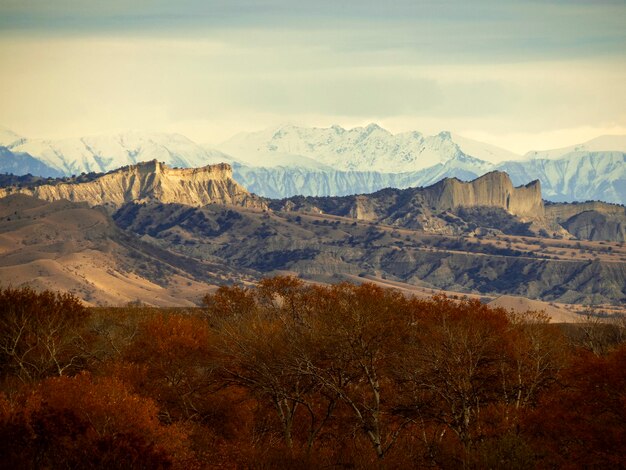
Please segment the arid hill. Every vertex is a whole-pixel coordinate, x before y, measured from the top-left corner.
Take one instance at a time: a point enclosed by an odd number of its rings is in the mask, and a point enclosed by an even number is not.
[[[339,197],[296,197],[270,202],[270,207],[275,210],[327,214],[414,229],[445,235],[459,235],[487,229],[509,234],[526,235],[542,233],[560,237],[569,237],[563,228],[545,216],[539,181],[534,181],[524,186],[514,187],[506,173],[494,171],[469,182],[463,182],[455,178],[446,178],[433,185],[422,188],[395,189],[389,188],[370,194]]]
[[[487,304],[491,307],[499,307],[518,314],[523,314],[528,311],[543,312],[549,317],[552,322],[561,323],[568,323],[580,321],[580,316],[574,313],[559,307],[554,304],[533,300],[526,298],[507,295],[502,295]]]
[[[531,219],[539,219],[545,216],[539,181],[534,181],[524,186],[514,187],[508,175],[504,172],[494,171],[468,182],[463,182],[456,178],[446,178],[430,186],[422,188],[410,188],[403,190],[386,189],[367,195],[336,197],[296,197],[285,199],[283,207],[289,209],[307,208],[311,211],[317,202],[323,206],[320,210],[340,212],[365,220],[385,209],[409,203],[436,211],[451,211],[461,207],[487,207],[501,209],[515,216]],[[367,200],[372,200],[367,208]]]
[[[0,199],[0,284],[14,286],[29,285],[36,288],[70,291],[90,305],[119,305],[138,300],[153,305],[194,305],[200,295],[206,292],[207,284],[220,284],[228,280],[245,280],[244,270],[236,272],[224,266],[188,258],[151,244],[144,243],[132,234],[119,229],[104,210],[90,207],[85,203],[74,203],[66,201],[46,202],[20,193]]]
[[[273,210],[335,215],[365,221],[421,230],[442,235],[457,235],[488,232],[515,235],[531,235],[552,238],[626,242],[626,206],[593,201],[585,203],[548,203],[544,205],[539,181],[533,181],[524,186],[514,187],[507,173],[495,171],[469,182],[464,182],[454,178],[447,178],[429,187],[401,189],[388,188],[370,194],[336,197],[307,197],[297,196],[286,199],[270,201],[269,205]]]
[[[626,249],[615,244],[608,251],[608,246],[590,242],[581,243],[569,240],[550,240],[537,237],[494,234],[483,236],[466,236],[433,234],[421,230],[316,213],[282,211],[264,212],[214,205],[197,208],[176,204],[127,204],[114,215],[117,225],[140,236],[143,240],[166,247],[195,259],[219,259],[233,266],[253,270],[265,275],[287,272],[321,282],[336,282],[356,276],[380,278],[425,288],[490,296],[506,294],[565,303],[619,304],[626,300]]]

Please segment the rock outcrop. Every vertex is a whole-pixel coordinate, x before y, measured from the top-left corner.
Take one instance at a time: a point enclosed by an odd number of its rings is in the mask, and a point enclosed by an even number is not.
[[[427,187],[401,189],[387,188],[374,193],[339,197],[308,197],[298,196],[287,199],[269,201],[270,208],[277,211],[301,212],[305,213],[317,210],[324,214],[350,218],[368,222],[420,230],[445,235],[457,235],[474,232],[475,228],[487,228],[513,235],[532,235],[540,232],[557,233],[566,239],[569,235],[555,222],[548,222],[545,218],[544,208],[539,181],[534,181],[524,186],[514,187],[508,175],[502,172],[493,172],[468,182],[463,182],[455,178],[447,178]]]
[[[359,195],[354,197],[354,202],[347,215],[352,218],[360,220],[374,221],[377,220],[378,216],[375,205],[373,203],[367,196]]]
[[[503,172],[495,171],[486,174],[470,182],[463,182],[455,178],[447,178],[425,189],[423,194],[427,205],[438,210],[451,210],[460,207],[490,207],[501,208],[516,216],[531,219],[539,219],[544,217],[544,207],[542,199],[540,182],[536,180],[524,186],[514,187],[508,175]]]
[[[626,206],[596,201],[589,201],[582,203],[560,203],[548,204],[545,209],[546,213],[546,219],[560,225],[572,235],[580,240],[609,241],[621,242],[626,241]]]
[[[585,212],[594,211],[606,215],[614,217],[626,217],[626,207],[622,205],[609,203],[598,201],[589,201],[580,203],[555,203],[547,204],[545,208],[546,217],[559,223],[564,222],[572,217]]]
[[[595,211],[587,211],[576,215],[561,224],[565,229],[579,240],[608,241],[622,242],[626,241],[626,217],[620,219]]]
[[[92,181],[81,183],[69,183],[49,184],[28,188],[12,187],[0,189],[0,197],[18,193],[30,195],[46,201],[64,200],[86,202],[91,206],[104,206],[111,209],[116,209],[129,202],[149,202],[156,201],[164,203],[173,202],[193,206],[202,206],[213,203],[234,205],[255,208],[264,208],[265,204],[233,180],[231,166],[225,163],[190,169],[171,168],[161,162],[154,160],[120,168],[103,175]]]

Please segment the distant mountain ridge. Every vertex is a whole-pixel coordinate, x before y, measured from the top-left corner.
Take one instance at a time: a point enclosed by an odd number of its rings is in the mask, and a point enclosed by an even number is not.
[[[416,132],[393,134],[374,123],[364,127],[347,129],[337,126],[326,128],[310,128],[283,126],[258,132],[239,134],[219,146],[220,150],[203,147],[178,134],[130,133],[55,141],[25,138],[5,129],[0,129],[0,144],[7,148],[0,156],[0,172],[22,174],[29,173],[51,176],[110,171],[121,166],[154,159],[178,167],[198,167],[213,163],[228,162],[233,165],[233,178],[255,193],[265,197],[280,198],[297,195],[314,196],[337,196],[373,192],[386,187],[404,188],[430,185],[446,177],[470,180],[494,170],[505,171],[510,175],[514,186],[536,179],[541,181],[544,198],[553,201],[574,201],[597,200],[626,204],[626,136],[603,136],[586,143],[552,151],[530,152],[523,157],[491,145],[478,142],[447,132],[428,137]]]
[[[0,198],[16,194],[24,194],[48,201],[66,200],[86,203],[91,206],[103,206],[112,213],[129,203],[167,203],[198,207],[215,204],[264,210],[270,208],[274,210],[327,214],[451,235],[469,232],[481,227],[505,232],[560,237],[577,237],[582,239],[624,241],[626,237],[626,214],[624,207],[600,202],[572,204],[552,204],[545,211],[540,180],[534,180],[524,185],[515,185],[507,173],[495,170],[467,182],[454,177],[446,177],[429,186],[403,189],[387,189],[352,196],[298,197],[268,200],[251,193],[233,179],[232,167],[226,163],[191,169],[172,168],[155,160],[128,166],[103,174],[87,174],[72,178],[51,178],[0,176]],[[492,219],[490,226],[482,216]],[[371,172],[370,177],[381,174]]]
[[[176,169],[155,160],[128,166],[84,180],[79,179],[67,181],[59,180],[53,181],[41,180],[32,185],[10,186],[0,189],[0,198],[15,194],[26,194],[46,201],[67,200],[87,203],[91,206],[103,206],[117,209],[127,202],[151,202],[174,203],[192,206],[202,206],[213,203],[265,209],[267,204],[233,180],[231,165],[224,163],[189,169]],[[445,178],[426,188],[416,188],[420,203],[435,210],[450,210],[460,207],[493,207],[503,209],[515,216],[540,219],[543,215],[543,205],[540,183],[536,180],[516,189],[505,172],[493,171],[468,182],[463,182],[456,178]]]
[[[545,198],[552,201],[561,202],[596,200],[622,204],[626,204],[626,153],[617,151],[577,152],[571,153],[557,159],[536,159],[525,161],[519,161],[507,162],[497,165],[497,169],[508,173],[516,185],[524,181],[539,179],[542,183]]]
[[[54,169],[37,159],[26,153],[18,152],[12,152],[6,147],[0,146],[0,174],[13,174],[17,175],[28,174],[46,177],[59,177],[63,176],[63,172]]]
[[[234,178],[254,193],[272,198],[280,198],[298,195],[311,196],[340,196],[373,192],[388,187],[401,188],[429,186],[444,178],[453,177],[468,181],[492,170],[492,165],[472,157],[460,154],[447,161],[419,171],[400,173],[369,171],[344,171],[329,169],[314,169],[284,166],[270,167],[250,167],[235,163],[233,166]]]
[[[472,149],[471,157],[485,161],[494,162],[520,157],[511,152],[464,138],[457,138],[445,130],[434,136],[425,136],[418,132],[409,132],[394,134],[373,123],[365,127],[346,129],[339,126],[333,126],[329,128],[306,128],[289,125],[257,132],[238,134],[217,147],[226,153],[235,156],[243,165],[259,167],[294,166],[299,168],[308,167],[310,161],[317,162],[310,168],[316,168],[320,164],[339,171],[375,171],[385,173],[413,172],[425,169],[448,161],[462,155],[470,156],[469,152],[465,151],[462,146]]]
[[[59,173],[69,176],[92,172],[105,172],[144,161],[157,160],[173,166],[190,168],[205,166],[211,163],[230,162],[229,158],[220,152],[205,149],[184,136],[177,134],[131,132],[111,135],[91,136],[73,139],[52,140],[46,139],[29,139],[21,137],[10,131],[0,132],[0,143],[13,153],[23,153],[32,156]]]

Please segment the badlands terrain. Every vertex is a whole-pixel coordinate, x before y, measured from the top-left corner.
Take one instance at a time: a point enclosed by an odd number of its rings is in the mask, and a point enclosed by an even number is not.
[[[538,180],[515,188],[508,174],[496,170],[467,183],[451,177],[424,188],[384,189],[374,193],[339,197],[294,197],[272,200],[252,194],[234,180],[230,164],[220,164],[191,169],[178,169],[153,161],[124,167],[107,173],[56,179],[5,176],[0,193],[0,275],[1,283],[69,290],[91,305],[120,305],[134,301],[154,305],[195,305],[214,286],[237,283],[250,284],[267,275],[294,274],[310,282],[328,283],[369,281],[426,297],[437,293],[474,297],[518,310],[545,309],[555,321],[573,321],[590,305],[594,313],[619,313],[626,301],[625,206],[597,202],[565,204],[545,202]]]

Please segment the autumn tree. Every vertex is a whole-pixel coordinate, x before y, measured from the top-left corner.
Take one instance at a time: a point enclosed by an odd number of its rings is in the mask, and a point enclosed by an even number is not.
[[[524,313],[506,312],[510,322],[508,360],[510,370],[502,376],[503,397],[506,402],[514,404],[516,409],[527,406],[535,406],[540,393],[559,379],[561,370],[565,367],[567,360],[566,356],[567,346],[564,336],[556,326],[549,324],[550,319],[544,312],[529,311]]]
[[[212,325],[216,326],[222,321],[229,321],[238,317],[252,314],[257,307],[257,301],[253,290],[238,286],[221,286],[213,294],[208,294],[203,298],[203,302],[208,320]]]
[[[247,389],[261,402],[268,403],[275,412],[281,427],[284,444],[289,449],[294,449],[294,427],[305,429],[305,451],[309,454],[318,434],[332,413],[336,399],[333,395],[320,394],[318,385],[310,376],[293,367],[292,358],[301,345],[302,335],[308,327],[304,320],[312,302],[311,291],[301,280],[289,277],[278,277],[262,281],[255,291],[239,288],[220,288],[214,295],[205,297],[209,320],[218,325],[219,345],[224,358],[223,371],[230,382]],[[299,415],[301,423],[296,426]]]
[[[406,348],[402,362],[397,371],[397,378],[403,385],[405,404],[404,413],[421,424],[434,423],[442,426],[437,437],[440,443],[448,431],[452,431],[467,451],[481,437],[482,413],[491,404],[498,402],[501,397],[502,372],[507,369],[507,332],[509,324],[504,312],[491,309],[477,301],[465,300],[458,303],[440,296],[432,300],[419,302],[414,323],[410,329],[412,337]]]
[[[119,359],[136,338],[139,332],[139,325],[142,321],[158,312],[153,309],[144,307],[128,307],[122,308],[116,308],[112,307],[91,309],[87,328],[90,334],[89,351],[93,358],[96,365]]]
[[[3,457],[3,465],[9,468],[92,468],[115,469],[138,468],[194,468],[195,462],[188,449],[186,430],[179,426],[163,426],[157,418],[157,408],[154,402],[131,393],[122,382],[113,378],[105,378],[95,381],[88,373],[84,372],[76,376],[49,378],[9,400],[0,396],[0,453]]]
[[[302,372],[309,375],[324,389],[338,396],[350,412],[359,429],[368,440],[379,460],[384,458],[392,447],[409,421],[403,417],[398,418],[393,412],[398,392],[389,372],[396,366],[400,352],[399,345],[406,331],[412,302],[397,291],[379,288],[372,284],[354,285],[346,283],[328,287],[319,287],[315,289],[314,311],[311,315],[308,341],[293,359],[295,366]]]
[[[626,358],[626,346],[623,345],[604,357],[598,357],[589,351],[579,350],[571,365],[565,370],[562,383],[554,385],[544,393],[538,407],[530,412],[523,423],[522,431],[534,444],[536,462],[543,467],[562,468],[626,468],[626,456],[623,445],[626,440]]]
[[[338,466],[356,468],[405,468],[427,466],[442,468],[622,468],[626,397],[624,329],[620,316],[567,326],[550,324],[546,316],[538,312],[515,313],[483,305],[477,301],[439,296],[424,301],[372,284],[317,285],[287,275],[261,280],[255,287],[220,287],[204,298],[204,309],[159,309],[155,308],[85,309],[72,295],[19,289],[0,289],[0,364],[5,394],[0,394],[0,466],[11,468],[252,468],[312,468]]]
[[[503,350],[506,354],[501,371],[501,396],[483,411],[482,437],[475,444],[469,457],[473,466],[484,468],[493,468],[503,466],[512,469],[525,469],[535,465],[536,457],[528,438],[520,432],[520,420],[528,411],[536,408],[542,394],[548,391],[562,379],[563,371],[568,362],[568,346],[559,326],[550,324],[548,316],[544,313],[531,311],[520,313],[510,311],[506,313],[510,324],[506,337],[502,339]]]
[[[575,323],[576,327],[573,332],[573,344],[578,347],[585,349],[599,356],[605,355],[613,349],[626,342],[626,315],[622,314],[613,314],[609,316],[604,316],[597,313],[593,308],[589,307],[582,312],[579,322]]]
[[[266,278],[260,281],[255,291],[257,300],[261,307],[269,311],[272,315],[295,321],[303,321],[306,316],[311,313],[315,300],[311,295],[313,291],[306,286],[303,281],[295,277],[289,276],[277,276],[270,278]]]
[[[211,395],[219,386],[216,370],[218,366],[215,357],[214,340],[207,324],[200,317],[180,314],[157,314],[143,320],[138,326],[138,331],[131,345],[127,348],[122,357],[134,365],[126,376],[138,392],[155,400],[159,404],[161,420],[168,423],[184,420],[203,421],[211,411]],[[117,372],[123,374],[123,367],[119,367]]]
[[[50,291],[36,292],[29,287],[17,289],[10,288],[0,289],[0,356],[3,375],[13,375],[24,381],[29,381],[52,375],[63,375],[80,368],[85,357],[84,344],[80,334],[80,328],[84,323],[88,313],[78,299],[69,293],[58,293]]]

